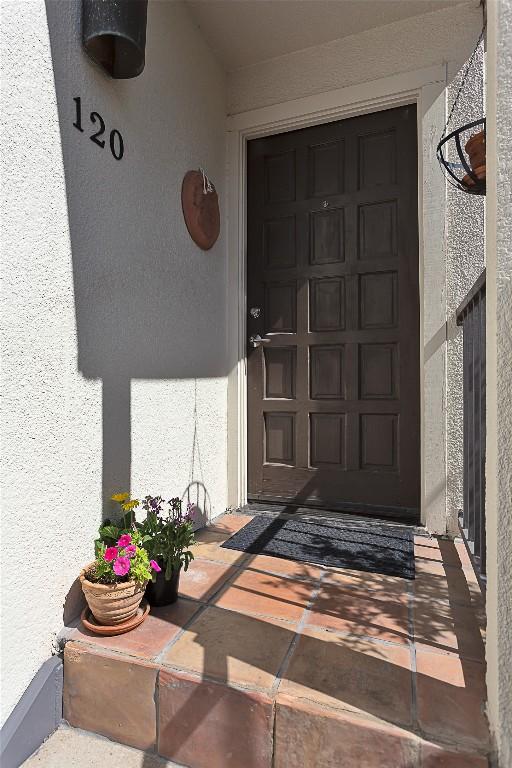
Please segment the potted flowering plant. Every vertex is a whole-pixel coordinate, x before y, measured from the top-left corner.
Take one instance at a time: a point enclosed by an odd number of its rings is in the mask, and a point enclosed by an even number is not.
[[[146,550],[152,571],[150,580],[147,586],[146,595],[151,605],[158,606],[171,604],[177,600],[180,573],[182,568],[186,571],[194,555],[189,548],[195,543],[192,519],[192,504],[187,504],[187,511],[183,513],[181,500],[177,497],[173,498],[166,502],[161,496],[146,496],[142,501],[131,499],[128,493],[112,495],[112,500],[119,504],[122,514],[117,524],[107,520],[100,530],[97,546],[112,547],[121,535],[136,532],[140,539],[140,546]],[[147,515],[142,522],[136,522],[135,511],[141,505]]]
[[[177,600],[181,568],[186,571],[194,557],[189,548],[195,543],[190,504],[187,505],[187,511],[183,513],[181,500],[176,497],[166,502],[160,497],[146,496],[141,503],[146,515],[145,520],[137,526],[142,538],[143,545],[152,561],[158,566],[147,588],[147,596],[151,605],[169,605]]]
[[[128,621],[136,615],[147,584],[151,577],[153,568],[157,567],[157,563],[151,563],[147,553],[141,544],[141,535],[135,531],[121,533],[117,541],[106,543],[100,540],[96,542],[96,560],[81,571],[80,580],[84,594],[91,612],[98,623],[104,625],[115,626]]]

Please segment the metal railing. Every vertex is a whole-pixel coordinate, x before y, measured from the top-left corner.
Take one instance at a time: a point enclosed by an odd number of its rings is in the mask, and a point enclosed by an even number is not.
[[[457,324],[463,328],[463,456],[463,507],[459,521],[460,530],[473,562],[477,575],[481,580],[481,585],[485,587],[486,561],[485,472],[486,436],[486,414],[485,399],[486,377],[486,338],[485,333],[486,319],[485,269],[456,311]]]

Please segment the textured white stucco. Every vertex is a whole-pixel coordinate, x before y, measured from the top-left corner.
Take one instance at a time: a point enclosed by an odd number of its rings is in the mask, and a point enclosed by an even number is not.
[[[462,329],[456,326],[455,317],[456,309],[483,270],[485,264],[484,241],[484,197],[468,195],[447,184],[447,191],[446,254],[447,288],[446,295],[447,327],[447,462],[447,525],[450,532],[458,532],[457,511],[462,508],[462,490],[463,472],[462,453],[463,449],[462,350]],[[479,48],[453,113],[448,131],[483,117],[485,113],[484,100],[484,55],[482,42]],[[447,97],[447,112],[451,110],[466,69],[465,64],[449,86]]]
[[[489,703],[488,711],[500,768],[508,768],[512,763],[512,452],[512,146],[511,142],[512,86],[512,0],[492,0],[488,7],[488,37],[487,60],[488,69],[487,110],[488,117],[486,243],[487,279],[487,463],[486,469],[488,569],[487,609],[488,627],[487,654]]]
[[[499,656],[500,757],[502,766],[512,765],[512,515],[512,143],[512,3],[508,0],[503,0],[499,3],[500,9],[498,24],[499,33],[497,51],[497,80],[498,84],[496,138],[498,164],[496,177],[497,205],[496,268],[497,410],[498,417],[497,434],[497,553],[497,592],[498,596],[497,629]]]
[[[206,495],[211,514],[222,512],[226,504],[226,261],[223,235],[213,250],[205,254],[192,244],[181,217],[180,188],[184,171],[203,165],[216,185],[224,207],[225,77],[180,3],[149,2],[146,70],[134,81],[112,81],[83,56],[80,40],[80,5],[79,1],[2,2],[2,55],[3,277],[2,572],[2,723],[52,648],[52,635],[62,627],[65,598],[81,566],[91,558],[93,537],[102,516],[102,500],[115,490],[132,488],[134,493],[183,494],[191,482]],[[109,129],[118,128],[124,136],[125,156],[119,163],[89,140],[90,111],[99,111]],[[74,96],[82,97],[84,134],[74,129]],[[66,600],[68,615],[76,604],[75,595]]]
[[[482,14],[476,3],[471,1],[457,6],[410,18],[327,43],[236,70],[228,74],[228,112],[232,114],[384,77],[454,60],[464,61],[468,52],[473,48],[482,24]]]

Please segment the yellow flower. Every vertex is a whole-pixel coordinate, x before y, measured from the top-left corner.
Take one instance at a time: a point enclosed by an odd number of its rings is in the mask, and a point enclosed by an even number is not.
[[[139,500],[133,499],[135,500],[128,501],[122,504],[122,508],[126,511],[130,511],[135,508],[139,505]]]
[[[120,494],[115,494],[111,496],[111,500],[121,503],[122,503],[126,501],[130,498],[130,494],[128,493],[118,493]]]

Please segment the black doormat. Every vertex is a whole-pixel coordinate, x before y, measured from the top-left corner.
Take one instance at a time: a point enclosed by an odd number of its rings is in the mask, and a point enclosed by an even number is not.
[[[320,520],[312,522],[301,520],[258,515],[225,542],[222,547],[253,554],[263,554],[297,561],[382,574],[410,579],[415,579],[413,530],[365,521]]]

